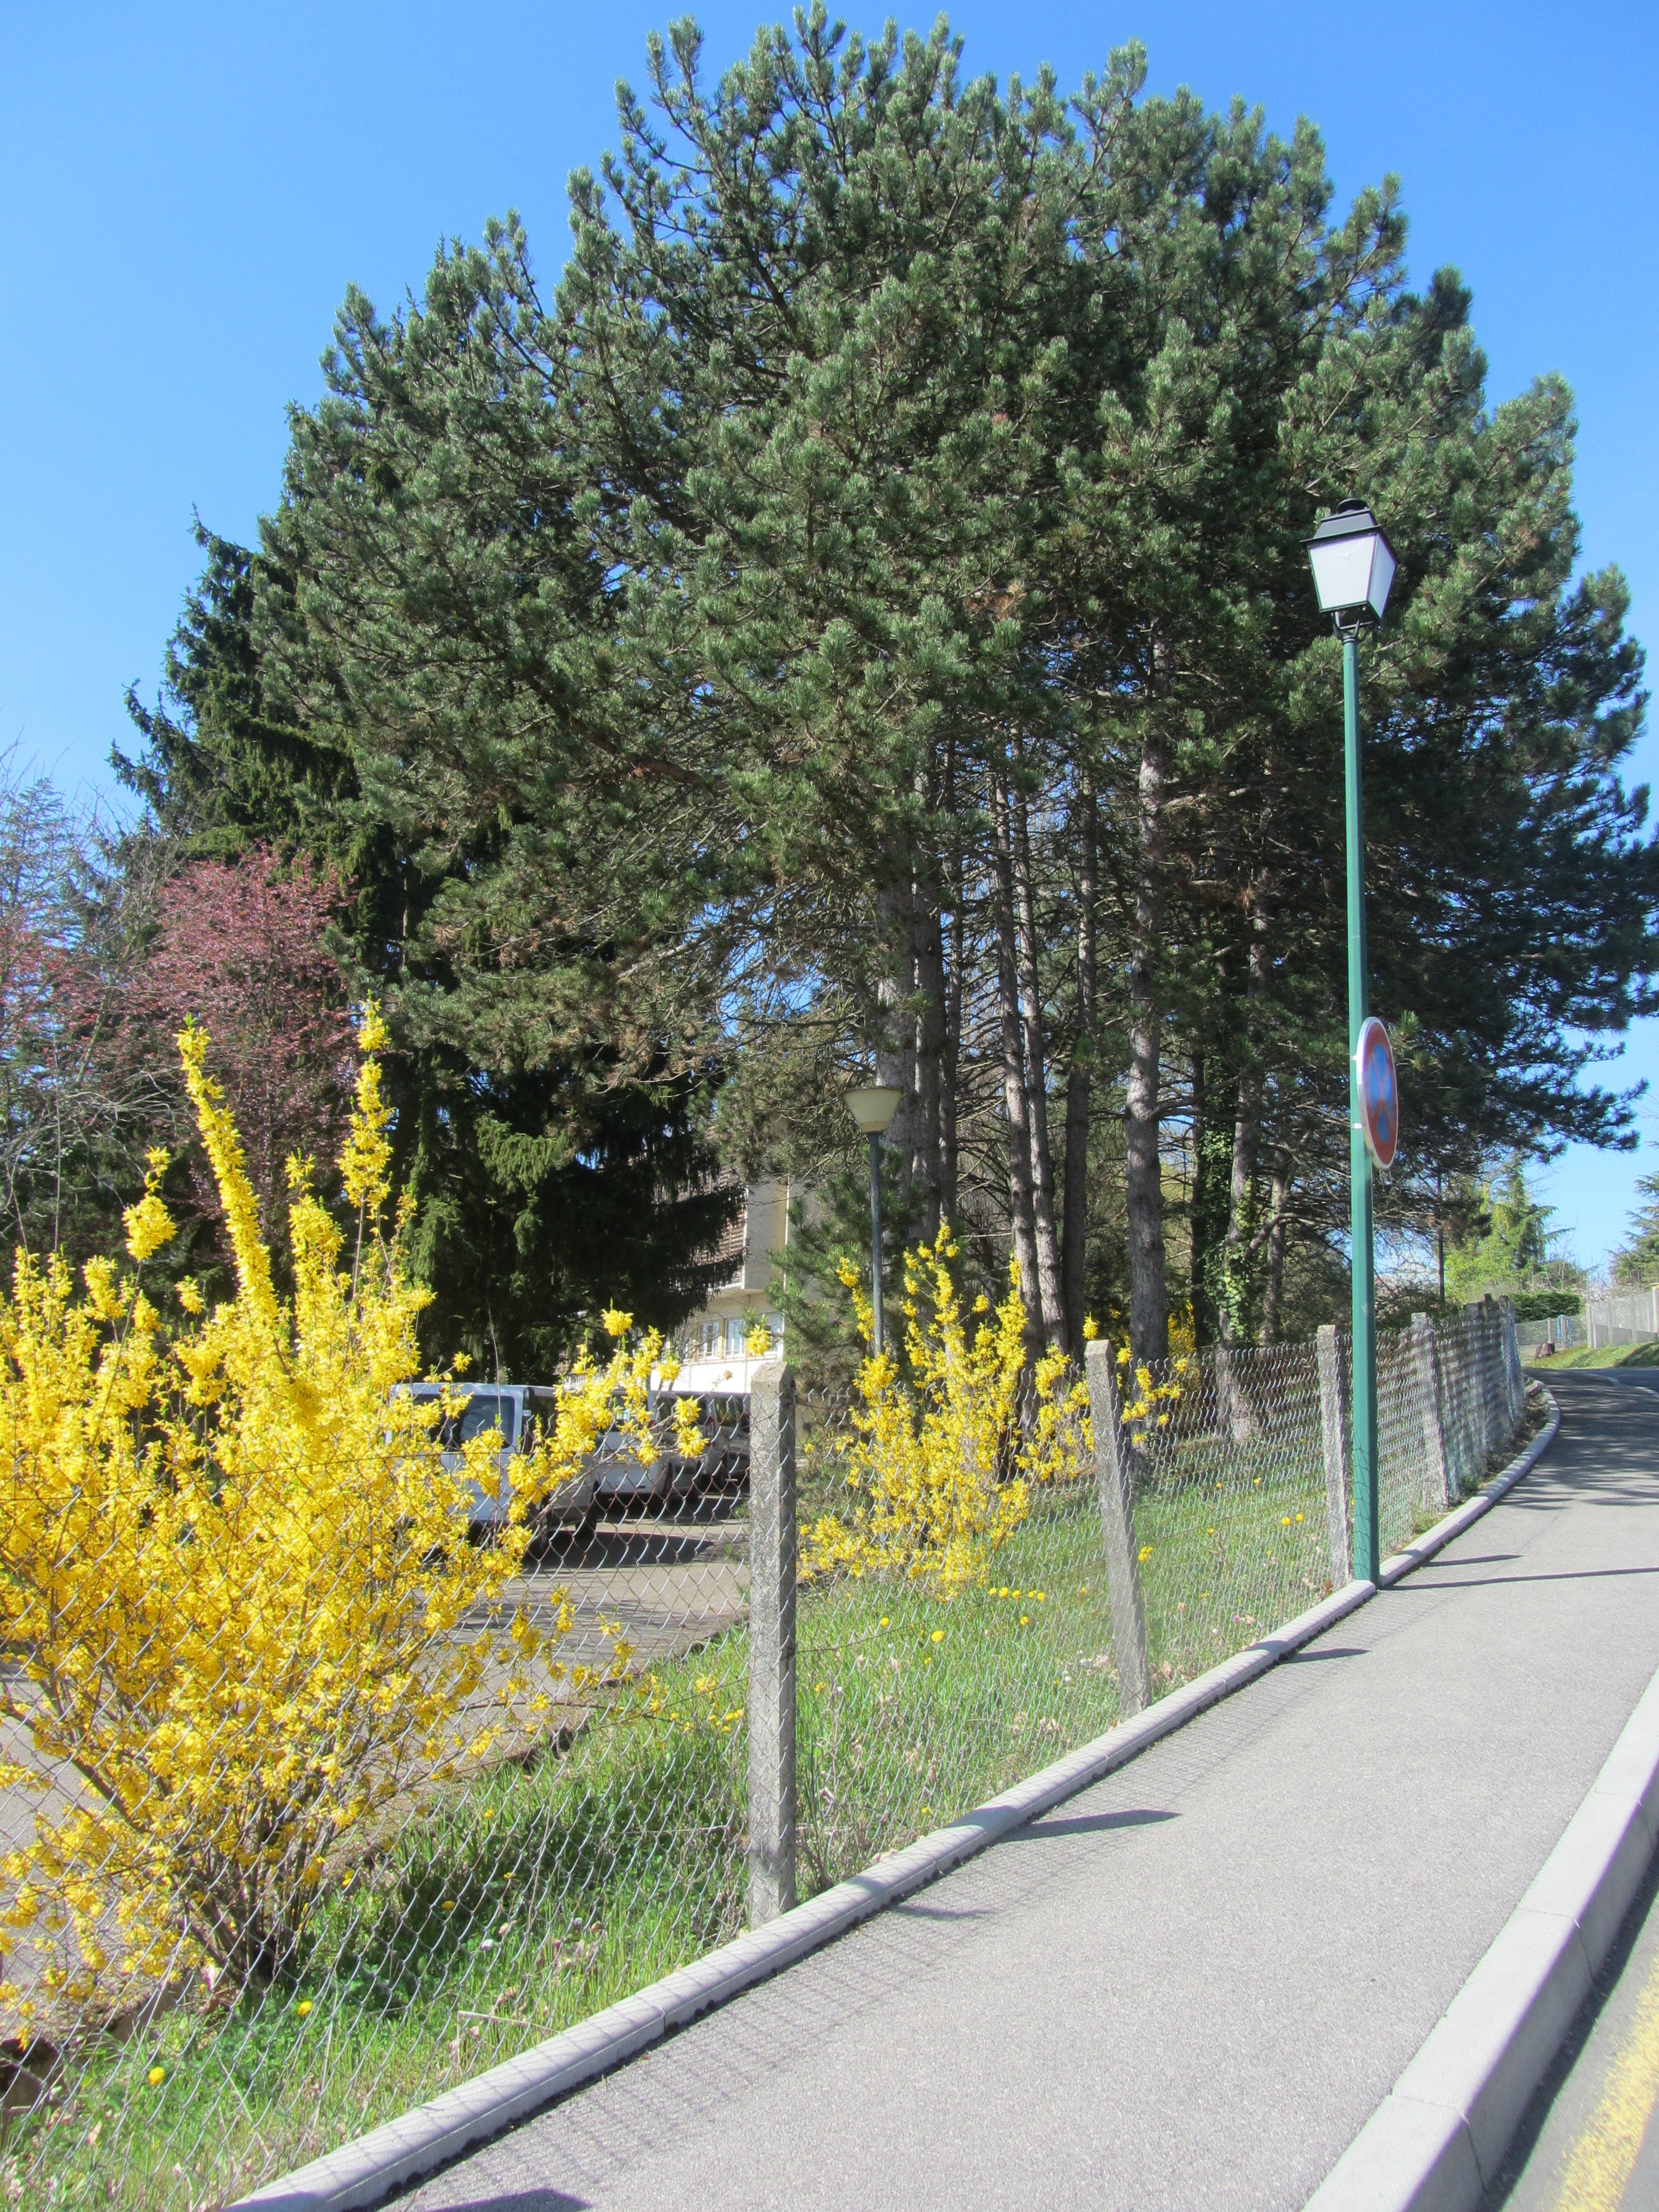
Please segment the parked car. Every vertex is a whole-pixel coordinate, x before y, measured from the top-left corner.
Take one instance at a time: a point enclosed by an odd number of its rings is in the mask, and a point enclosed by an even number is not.
[[[498,1455],[499,1480],[493,1491],[472,1481],[469,1520],[473,1528],[484,1529],[506,1524],[512,1500],[511,1464],[514,1455],[528,1455],[535,1448],[539,1424],[550,1418],[560,1395],[556,1389],[533,1384],[478,1383],[451,1384],[449,1395],[465,1401],[459,1413],[446,1417],[441,1429],[443,1465],[453,1473],[461,1469],[461,1446],[493,1427],[500,1429],[503,1444]],[[534,1509],[537,1533],[590,1532],[597,1516],[596,1469],[592,1462],[556,1488]],[[404,1387],[417,1401],[432,1401],[443,1395],[441,1385],[422,1383]]]
[[[641,1462],[632,1437],[618,1427],[606,1432],[592,1460],[599,1500],[613,1504],[661,1504],[701,1494],[738,1494],[747,1483],[749,1452],[749,1400],[746,1392],[686,1392],[658,1389],[650,1400],[654,1427],[665,1447],[652,1462]],[[696,1455],[685,1456],[676,1447],[675,1401],[694,1396],[700,1405],[702,1448]]]

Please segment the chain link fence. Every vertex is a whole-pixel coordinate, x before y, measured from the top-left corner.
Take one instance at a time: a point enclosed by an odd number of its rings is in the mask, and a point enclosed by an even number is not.
[[[981,1473],[993,1503],[1024,1468],[1023,1508],[1000,1522],[983,1571],[959,1579],[823,1563],[811,1532],[844,1510],[849,1471],[872,1447],[854,1397],[801,1393],[774,1360],[745,1393],[699,1401],[700,1450],[664,1404],[657,1460],[600,1457],[588,1519],[549,1533],[514,1578],[431,1638],[415,1675],[467,1659],[469,1689],[457,1711],[386,1741],[398,1785],[331,1846],[303,1919],[258,1959],[158,1958],[134,1943],[129,1859],[159,1833],[155,1808],[44,1755],[37,1720],[55,1691],[26,1648],[6,1650],[1,1814],[8,1922],[0,2027],[0,2176],[11,2203],[201,2209],[222,2205],[568,2026],[973,1807],[1302,1612],[1349,1575],[1346,1341],[1328,1330],[1318,1343],[1215,1352],[1146,1368],[1094,1349],[1087,1374],[1039,1401],[1028,1392]],[[1507,1453],[1523,1413],[1513,1319],[1492,1306],[1385,1336],[1378,1350],[1384,1552],[1442,1512]],[[242,1650],[190,1651],[210,1690],[234,1696]],[[279,1877],[244,1838],[249,1884]],[[159,1736],[181,1722],[164,1710],[140,1717]],[[160,1609],[148,1632],[183,1633]]]

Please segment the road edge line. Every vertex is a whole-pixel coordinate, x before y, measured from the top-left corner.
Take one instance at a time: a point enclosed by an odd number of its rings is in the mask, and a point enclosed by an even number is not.
[[[1158,1702],[962,1817],[811,1900],[509,2060],[235,2201],[229,2212],[345,2212],[370,2205],[622,2064],[672,2031],[730,2001],[965,1863],[1005,1836],[1109,1776],[1208,1709],[1256,1680],[1430,1557],[1496,1504],[1536,1464],[1559,1430],[1559,1408],[1546,1388],[1550,1418],[1537,1437],[1482,1490],[1381,1568],[1377,1583],[1358,1579]]]

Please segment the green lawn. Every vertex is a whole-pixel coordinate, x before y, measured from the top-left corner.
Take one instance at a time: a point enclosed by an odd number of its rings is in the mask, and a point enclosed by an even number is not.
[[[122,2047],[100,2045],[40,2118],[13,2123],[0,2170],[24,2198],[60,2205],[204,2206],[224,2201],[556,2033],[732,1936],[743,1927],[747,1641],[738,1628],[656,1676],[659,1710],[605,1712],[562,1753],[498,1769],[422,1810],[390,1845],[337,1880],[289,1973],[223,2008],[184,2003]],[[1112,1725],[1119,1715],[1103,1555],[1092,1487],[1038,1494],[1030,1516],[997,1558],[994,1585],[939,1601],[874,1579],[802,1592],[798,1645],[801,1892],[806,1895],[949,1820]],[[1216,1481],[1216,1453],[1179,1449],[1135,1512],[1152,1668],[1160,1690],[1182,1681],[1312,1602],[1328,1586],[1322,1492],[1267,1468]]]
[[[1528,1357],[1525,1363],[1529,1371],[1546,1382],[1552,1372],[1581,1370],[1604,1370],[1623,1366],[1646,1367],[1659,1365],[1659,1343],[1647,1343],[1597,1347],[1577,1346],[1559,1351],[1547,1358]]]

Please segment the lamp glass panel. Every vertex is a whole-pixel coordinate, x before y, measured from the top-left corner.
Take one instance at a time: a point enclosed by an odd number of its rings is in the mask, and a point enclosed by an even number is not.
[[[1380,533],[1370,542],[1374,549],[1367,599],[1375,615],[1380,621],[1383,614],[1396,567],[1395,560],[1384,538]]]
[[[853,1090],[845,1094],[848,1108],[860,1132],[866,1135],[885,1133],[903,1095],[896,1086],[874,1085]]]
[[[1376,533],[1369,532],[1314,542],[1308,549],[1321,611],[1328,614],[1366,604],[1371,583],[1373,551],[1379,540]]]

